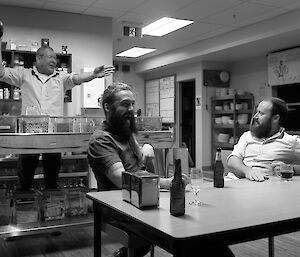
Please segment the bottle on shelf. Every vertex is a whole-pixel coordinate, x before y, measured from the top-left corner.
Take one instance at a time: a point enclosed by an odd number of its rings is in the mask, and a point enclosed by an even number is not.
[[[10,97],[10,93],[9,88],[5,87],[4,90],[4,99],[9,99]]]
[[[14,87],[13,92],[13,99],[16,100],[20,100],[20,89],[18,87]]]
[[[175,168],[174,177],[171,183],[170,190],[170,214],[174,216],[181,216],[185,214],[185,186],[184,182],[182,178],[181,161],[181,159],[176,159],[175,162]]]
[[[224,167],[221,158],[221,148],[217,148],[216,152],[216,156],[214,165],[213,180],[214,187],[221,188],[225,187],[224,186]]]

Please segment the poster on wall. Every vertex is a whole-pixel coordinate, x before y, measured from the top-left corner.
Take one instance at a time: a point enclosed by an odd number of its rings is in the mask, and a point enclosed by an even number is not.
[[[268,64],[268,82],[270,86],[298,83],[300,82],[300,47],[287,50],[269,54],[267,58]]]

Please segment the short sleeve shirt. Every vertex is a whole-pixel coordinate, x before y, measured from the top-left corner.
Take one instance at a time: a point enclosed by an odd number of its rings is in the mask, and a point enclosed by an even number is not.
[[[250,131],[243,133],[238,142],[234,147],[233,152],[228,156],[228,160],[232,156],[236,156],[242,159],[246,166],[251,167],[258,163],[270,164],[274,161],[280,161],[291,164],[300,164],[300,141],[299,136],[294,135],[290,135],[282,129],[280,131],[271,137],[264,140],[253,137]]]
[[[36,106],[38,115],[63,116],[64,98],[65,91],[75,86],[72,79],[73,75],[65,72],[60,72],[56,71],[52,74],[48,76],[43,74],[39,73],[36,67],[28,69],[21,67],[16,68],[5,68],[5,74],[0,80],[14,86],[21,88],[22,102],[22,114],[25,115],[26,109],[28,107]]]
[[[140,169],[143,165],[140,151],[137,143],[134,137],[125,138],[112,134],[109,131],[103,130],[101,131],[96,131],[91,138],[89,143],[88,154],[88,160],[97,180],[98,188],[102,190],[113,189],[117,187],[108,179],[107,175],[111,166],[120,161],[123,165],[125,170],[130,172],[134,172]]]

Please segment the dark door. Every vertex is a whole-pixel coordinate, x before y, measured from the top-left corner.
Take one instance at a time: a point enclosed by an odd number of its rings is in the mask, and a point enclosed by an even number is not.
[[[180,141],[181,145],[186,145],[189,151],[189,153],[193,163],[195,163],[195,143],[196,139],[195,130],[195,79],[190,81],[184,81],[179,83],[179,88],[180,96],[179,94],[180,102],[180,130]],[[195,166],[191,163],[190,161],[190,166]]]

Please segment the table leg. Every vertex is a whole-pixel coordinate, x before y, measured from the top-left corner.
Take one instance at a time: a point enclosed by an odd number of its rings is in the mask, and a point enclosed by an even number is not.
[[[102,244],[101,239],[101,230],[102,232],[101,226],[102,222],[101,211],[97,210],[98,208],[95,203],[93,204],[94,210],[94,257],[101,257],[101,248]]]
[[[269,253],[269,257],[273,257],[275,256],[274,243],[274,237],[272,236],[268,238]]]

